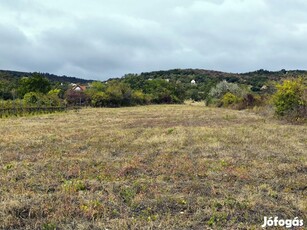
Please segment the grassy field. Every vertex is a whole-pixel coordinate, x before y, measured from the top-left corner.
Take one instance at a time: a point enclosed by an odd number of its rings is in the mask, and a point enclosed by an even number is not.
[[[259,229],[264,216],[277,216],[281,219],[291,219],[298,217],[307,221],[307,125],[292,125],[248,112],[188,105],[143,106],[145,107],[88,109],[48,115],[0,119],[0,229]]]

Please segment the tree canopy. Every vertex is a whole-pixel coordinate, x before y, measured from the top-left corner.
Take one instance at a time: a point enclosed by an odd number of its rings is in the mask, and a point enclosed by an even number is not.
[[[38,73],[34,73],[32,76],[28,77],[24,77],[19,80],[19,84],[18,91],[19,96],[22,97],[27,93],[34,92],[46,94],[47,93],[51,90],[51,84],[49,80]]]

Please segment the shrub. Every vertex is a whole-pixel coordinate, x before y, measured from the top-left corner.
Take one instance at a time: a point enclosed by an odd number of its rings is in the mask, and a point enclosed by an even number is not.
[[[128,85],[124,83],[119,83],[115,81],[110,81],[106,90],[106,94],[108,98],[108,106],[114,107],[127,106],[131,104],[131,99],[132,91],[129,85]]]
[[[229,92],[227,93],[223,96],[221,100],[222,100],[223,106],[228,106],[239,102],[240,100],[240,98],[233,94]]]
[[[254,94],[248,93],[242,97],[235,106],[235,109],[239,109],[240,110],[250,108],[254,108],[256,106],[265,105],[265,104],[267,100],[265,96],[263,94],[262,96]]]
[[[243,92],[243,91],[237,84],[233,83],[228,83],[227,81],[224,81],[220,82],[214,87],[210,90],[209,95],[210,97],[215,98],[220,98],[228,92],[229,92],[237,96],[241,96]]]
[[[242,100],[240,98],[244,97],[246,94],[247,90],[238,86],[237,84],[233,83],[228,83],[227,81],[223,81],[218,83],[215,87],[211,88],[206,101],[206,105],[213,104],[218,107],[223,105],[227,106],[238,102]]]
[[[201,101],[201,99],[202,99],[198,89],[191,89],[189,90],[188,90],[186,94],[187,94],[187,98],[188,98],[194,101]]]
[[[132,103],[135,105],[139,105],[148,104],[149,100],[148,96],[141,91],[137,90],[135,91],[133,91],[132,94]]]
[[[30,92],[25,94],[23,100],[26,105],[44,105],[48,104],[48,101],[46,95],[43,94],[38,92]]]
[[[30,92],[25,94],[23,100],[24,105],[35,106],[59,106],[62,104],[62,100],[58,97],[58,94],[60,90],[52,90],[46,95],[39,92]]]
[[[108,95],[107,97],[106,93],[102,92],[97,92],[93,94],[91,98],[91,105],[95,107],[102,107],[107,105],[108,99]]]
[[[54,89],[50,91],[49,91],[47,95],[48,96],[46,96],[50,103],[50,106],[60,106],[62,102],[60,98],[59,97],[60,91],[62,90],[58,89]]]
[[[304,83],[302,78],[294,80],[286,80],[281,84],[277,84],[277,92],[273,96],[273,103],[275,107],[275,113],[279,116],[297,120],[302,118],[306,120],[306,108],[307,104],[306,95],[307,88]]]

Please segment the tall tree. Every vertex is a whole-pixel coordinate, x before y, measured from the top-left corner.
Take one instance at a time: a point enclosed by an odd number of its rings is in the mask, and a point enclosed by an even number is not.
[[[49,92],[51,88],[51,85],[49,80],[38,73],[33,73],[33,75],[29,77],[24,77],[20,79],[19,83],[18,92],[19,96],[23,97],[26,93],[33,92],[37,92],[45,94]]]

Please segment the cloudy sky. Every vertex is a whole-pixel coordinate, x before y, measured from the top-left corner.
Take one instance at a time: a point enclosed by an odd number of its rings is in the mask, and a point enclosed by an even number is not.
[[[0,69],[47,72],[55,74],[102,80],[111,77],[119,77],[127,73],[137,73],[155,70],[164,70],[176,68],[199,68],[217,70],[237,73],[262,69],[274,70],[287,69],[307,69],[307,0],[301,0],[145,0],[12,0],[0,0]]]

